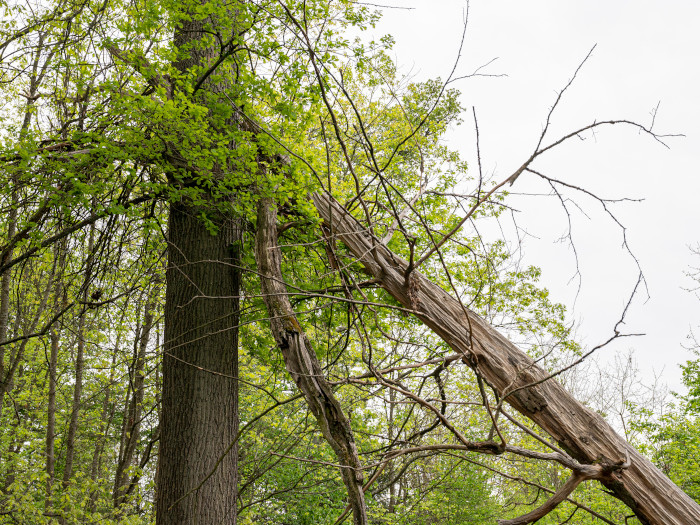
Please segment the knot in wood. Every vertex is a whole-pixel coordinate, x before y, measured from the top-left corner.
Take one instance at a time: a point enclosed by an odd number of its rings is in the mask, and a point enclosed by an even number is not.
[[[420,281],[419,277],[414,273],[416,272],[411,272],[408,277],[408,295],[411,306],[414,310],[420,309],[420,301],[418,293],[420,290]]]

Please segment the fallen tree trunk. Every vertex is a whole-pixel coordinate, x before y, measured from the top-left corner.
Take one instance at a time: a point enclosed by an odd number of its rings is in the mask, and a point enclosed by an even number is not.
[[[464,362],[495,389],[508,403],[551,435],[564,450],[581,463],[601,466],[608,473],[600,482],[632,510],[644,525],[683,525],[700,524],[700,507],[621,437],[598,415],[582,405],[542,368],[475,313],[465,308],[454,298],[415,270],[407,277],[408,263],[390,251],[328,194],[315,194],[313,198],[317,211],[334,237],[342,242],[384,289],[461,355]]]

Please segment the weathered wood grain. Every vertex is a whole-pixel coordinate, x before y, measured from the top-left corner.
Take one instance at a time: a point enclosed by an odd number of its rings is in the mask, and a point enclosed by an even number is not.
[[[324,375],[322,368],[310,343],[298,321],[290,302],[281,270],[281,253],[277,241],[276,208],[272,199],[261,199],[258,208],[258,219],[255,252],[263,297],[269,316],[272,334],[283,355],[286,368],[302,393],[324,436],[338,457],[340,464],[344,466],[341,471],[347,491],[355,525],[367,525],[368,521],[364,497],[362,469],[350,424]]]
[[[391,252],[344,209],[327,194],[318,193],[312,197],[319,214],[334,237],[342,242],[384,289],[405,307],[414,311],[416,316],[463,357],[463,361],[492,386],[502,396],[519,387],[526,387],[507,397],[507,402],[550,434],[564,450],[581,463],[600,465],[610,474],[601,483],[628,506],[644,525],[687,525],[700,524],[700,507],[621,437],[598,415],[581,404],[556,381],[551,379],[532,386],[526,386],[547,379],[548,373],[475,313],[462,307],[457,300],[417,271],[412,272],[409,287],[406,277],[407,262]]]

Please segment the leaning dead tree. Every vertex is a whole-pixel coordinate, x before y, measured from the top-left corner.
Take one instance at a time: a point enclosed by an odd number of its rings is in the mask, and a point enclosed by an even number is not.
[[[449,345],[456,353],[445,358],[445,363],[461,361],[473,370],[478,378],[492,388],[499,399],[498,411],[504,401],[549,434],[558,444],[551,453],[540,453],[492,441],[471,442],[467,440],[444,418],[442,424],[456,436],[458,443],[441,445],[432,448],[494,454],[510,453],[528,458],[555,462],[571,471],[570,479],[541,506],[518,518],[500,521],[498,525],[518,525],[536,522],[568,498],[582,482],[595,479],[632,510],[644,525],[684,525],[700,522],[700,507],[612,429],[604,419],[581,404],[545,370],[475,313],[415,269],[441,246],[454,230],[418,260],[408,262],[386,248],[385,240],[377,237],[327,193],[315,193],[312,200],[324,224],[324,235],[343,243],[377,284]],[[356,452],[351,429],[316,360],[307,338],[287,298],[288,294],[280,266],[281,256],[276,242],[274,203],[263,200],[259,206],[256,254],[262,289],[276,342],[283,351],[287,368],[305,397],[327,440],[338,457],[350,503],[338,522],[352,510],[355,523],[362,523],[365,518],[363,495],[377,478],[377,472],[362,487],[361,465]],[[243,126],[255,134],[267,134],[257,122],[242,113]],[[535,151],[516,173],[531,172],[530,164],[538,156],[562,141]],[[415,449],[396,449],[384,456],[383,465],[402,454],[411,454]],[[386,388],[400,389],[375,369],[370,373]],[[288,165],[289,158],[275,155],[267,159],[270,165]],[[475,207],[487,200],[498,188],[517,177],[511,176],[482,197]],[[421,398],[413,396],[412,401],[434,410]],[[411,392],[401,391],[402,395],[411,398]],[[331,246],[329,255],[335,259]]]
[[[700,522],[700,507],[612,429],[602,417],[583,406],[529,356],[514,345],[484,320],[395,254],[327,193],[316,193],[314,197],[315,206],[327,229],[334,238],[342,242],[380,286],[447,343],[480,378],[493,388],[499,397],[543,429],[556,440],[563,454],[574,460],[569,467],[572,471],[569,481],[542,506],[519,518],[501,521],[501,525],[514,525],[534,522],[549,512],[569,495],[582,481],[595,479],[629,507],[644,525],[687,525]]]

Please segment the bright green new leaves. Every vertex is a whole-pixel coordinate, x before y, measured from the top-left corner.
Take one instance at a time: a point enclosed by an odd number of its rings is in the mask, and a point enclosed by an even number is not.
[[[280,210],[279,238],[290,300],[351,422],[368,479],[378,474],[366,495],[374,521],[387,524],[483,523],[502,515],[511,487],[498,481],[490,467],[511,475],[517,470],[505,461],[468,454],[407,454],[381,467],[386,453],[403,447],[440,444],[455,441],[433,414],[366,375],[368,369],[390,369],[384,375],[435,404],[470,440],[488,439],[490,422],[473,375],[462,364],[439,368],[449,349],[372,282],[340,243],[324,234],[309,198],[312,192],[327,189],[396,253],[414,262],[449,234],[450,240],[418,269],[498,326],[532,343],[533,356],[555,348],[550,363],[555,368],[558,356],[578,351],[566,325],[565,311],[538,285],[539,269],[517,267],[507,246],[480,237],[479,222],[497,220],[503,209],[501,196],[481,205],[461,231],[451,231],[489,187],[443,139],[462,117],[459,93],[438,80],[416,83],[402,77],[389,57],[390,36],[371,43],[359,38],[379,17],[371,7],[354,1],[173,2],[101,1],[57,2],[32,10],[28,4],[2,4],[3,94],[0,184],[0,246],[8,280],[8,340],[3,347],[3,374],[16,364],[0,413],[0,502],[8,520],[43,524],[60,517],[67,523],[152,523],[158,435],[163,291],[169,203],[187,202],[215,236],[219,216],[237,216],[246,231],[241,247],[243,280],[240,338],[241,437],[239,518],[242,523],[333,523],[344,511],[346,494],[332,453],[300,399],[268,330],[251,245],[258,199],[273,196]],[[184,20],[201,22],[205,38],[175,42],[172,35]],[[115,476],[123,466],[129,485],[125,501],[115,503]],[[82,391],[74,407],[78,344],[84,345]],[[75,447],[73,474],[63,481],[68,447]],[[129,402],[139,398],[139,425],[129,419]],[[71,445],[67,431],[76,412],[79,431]],[[124,452],[133,432],[137,438],[132,458]],[[510,428],[507,437],[537,447]],[[146,337],[146,311],[156,319]],[[143,377],[143,392],[134,390]]]

